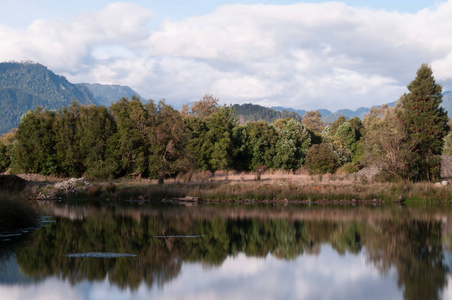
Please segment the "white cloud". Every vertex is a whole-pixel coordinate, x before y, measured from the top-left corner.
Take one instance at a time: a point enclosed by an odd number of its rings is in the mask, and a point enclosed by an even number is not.
[[[164,98],[176,106],[201,98],[204,93],[212,93],[224,102],[242,103],[249,102],[305,109],[329,108],[334,109],[376,105],[397,100],[412,79],[421,63],[430,63],[439,82],[452,89],[452,41],[449,37],[452,27],[452,0],[440,4],[434,9],[425,9],[416,14],[379,11],[353,8],[337,2],[315,4],[301,3],[290,5],[232,5],[220,7],[211,14],[189,18],[181,21],[166,20],[157,30],[151,30],[153,12],[137,5],[124,3],[113,3],[101,11],[81,14],[67,20],[36,20],[28,28],[20,29],[0,25],[0,60],[35,60],[76,82],[115,83],[129,85],[142,95],[157,100]]]
[[[118,3],[113,3],[100,12],[94,13],[85,13],[68,20],[57,19],[53,20],[37,20],[24,29],[11,28],[4,26],[0,26],[0,37],[3,41],[0,47],[0,60],[33,60],[46,65],[56,71],[71,74],[76,74],[83,70],[89,71],[94,61],[100,60],[92,55],[96,47],[114,47],[125,46],[130,49],[136,49],[142,40],[146,39],[149,35],[148,25],[154,14],[134,4]]]

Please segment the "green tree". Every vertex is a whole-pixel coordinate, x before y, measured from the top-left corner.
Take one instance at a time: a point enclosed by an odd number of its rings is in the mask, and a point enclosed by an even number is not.
[[[383,118],[373,121],[370,127],[366,128],[366,135],[363,142],[364,154],[364,160],[366,164],[378,166],[386,176],[384,178],[406,179],[411,178],[417,173],[415,163],[417,159],[417,155],[414,151],[416,147],[416,143],[411,139],[401,123],[397,117],[399,113],[399,104],[396,107],[386,110]]]
[[[330,127],[328,132],[330,136],[335,136],[337,130],[339,126],[343,124],[346,120],[346,117],[344,116],[340,116],[336,121],[332,123]]]
[[[112,139],[117,141],[116,147],[110,145],[111,154],[119,164],[120,171],[120,175],[134,175],[139,177],[143,175],[147,176],[148,166],[149,148],[147,143],[151,128],[155,124],[152,124],[156,108],[151,99],[145,106],[138,97],[133,96],[132,99],[124,98],[112,104],[109,110],[115,121],[117,129],[116,137]]]
[[[81,105],[76,102],[72,102],[69,108],[64,107],[57,112],[55,116],[55,122],[54,127],[56,156],[59,172],[65,175],[76,177],[80,177],[85,171],[84,158],[81,152],[80,143],[80,139],[88,132],[83,132],[79,129]]]
[[[32,173],[38,173],[46,175],[52,174],[56,174],[58,170],[55,147],[56,143],[54,129],[55,117],[56,113],[53,111],[43,110],[41,106],[34,111],[28,111],[21,119],[18,130],[16,134],[17,143],[13,152],[12,159],[14,162],[14,167],[16,171],[20,171]]]
[[[364,126],[362,122],[358,117],[353,117],[355,118],[350,119],[347,121],[350,125],[355,131],[356,142],[357,141],[359,141],[364,134]]]
[[[319,144],[315,144],[310,147],[306,155],[306,166],[311,174],[317,174],[334,173],[339,166],[339,161],[337,153],[335,153],[333,148],[330,144],[324,143]]]
[[[423,64],[417,72],[417,76],[408,86],[409,93],[402,96],[401,99],[402,108],[399,112],[398,117],[410,139],[417,145],[414,150],[418,155],[419,160],[416,162],[419,170],[419,173],[416,179],[424,179],[431,180],[439,177],[439,160],[438,156],[442,151],[444,139],[448,131],[448,119],[447,114],[440,106],[442,99],[442,87],[435,83],[432,70],[427,64]]]
[[[80,113],[78,128],[80,139],[80,152],[83,157],[84,169],[85,174],[90,177],[101,178],[105,178],[114,177],[118,169],[118,164],[110,153],[113,153],[111,148],[109,152],[109,143],[114,144],[112,140],[116,132],[116,125],[112,117],[106,108],[102,106],[82,106]]]
[[[195,116],[189,116],[184,119],[187,127],[189,138],[189,150],[193,156],[198,169],[211,171],[231,169],[234,163],[234,158],[237,153],[237,147],[235,147],[234,134],[235,129],[238,125],[238,119],[232,107],[223,106],[218,109],[218,111],[214,112],[204,119],[201,119]]]
[[[335,135],[342,144],[351,151],[353,152],[356,148],[357,139],[357,135],[355,129],[351,126],[349,122],[344,122],[343,124],[338,127]]]
[[[278,129],[278,139],[275,146],[275,155],[273,158],[273,164],[275,168],[279,168],[287,170],[300,168],[304,162],[306,154],[311,144],[312,136],[313,135],[305,126],[293,119],[291,119],[284,123],[282,128]]]
[[[447,134],[447,135],[444,139],[444,145],[442,153],[443,155],[452,156],[452,131]]]
[[[11,156],[13,149],[13,148],[16,143],[16,139],[15,137],[17,129],[13,129],[6,133],[1,135],[0,138],[0,173],[5,171],[10,167],[11,163]]]
[[[270,125],[266,122],[259,121],[257,122],[249,122],[244,126],[243,131],[244,133],[242,142],[245,148],[246,154],[246,165],[247,170],[255,170],[259,166],[265,166],[269,168],[273,167],[273,158],[275,154],[275,147],[278,137],[277,131],[274,126]]]
[[[164,178],[178,174],[176,173],[187,171],[189,164],[189,159],[186,152],[187,139],[187,135],[185,131],[185,126],[181,114],[172,107],[168,105],[163,101],[159,101],[158,109],[154,117],[154,125],[149,137],[150,146],[149,165],[150,177],[158,178],[159,183],[163,183]]]

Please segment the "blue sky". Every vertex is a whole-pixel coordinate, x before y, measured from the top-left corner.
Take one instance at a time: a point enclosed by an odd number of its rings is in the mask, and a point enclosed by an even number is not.
[[[335,109],[377,105],[397,100],[422,63],[428,63],[433,67],[435,77],[445,90],[452,90],[452,42],[449,37],[452,30],[452,1],[423,0],[369,1],[350,0],[341,2],[248,0],[227,1],[215,0],[141,0],[117,2],[100,0],[59,1],[53,0],[0,0],[0,61],[15,61],[32,60],[43,64],[74,82],[93,82],[129,85],[146,98],[157,100],[164,98],[176,107],[201,98],[204,93],[210,93],[220,98],[221,103],[255,103],[267,106],[281,105],[301,109]]]
[[[1,23],[14,26],[25,27],[29,25],[33,20],[44,18],[67,18],[77,13],[99,10],[113,2],[108,0],[86,0],[70,1],[48,0],[0,0],[0,17]],[[282,5],[293,4],[301,2],[300,0],[281,0],[279,1],[271,0],[193,0],[189,1],[183,0],[136,0],[132,1],[121,1],[124,2],[135,3],[154,11],[157,19],[162,20],[167,17],[177,21],[188,17],[207,14],[210,13],[220,6],[234,4],[271,4]],[[340,1],[352,7],[376,9],[388,11],[394,11],[414,13],[426,8],[433,8],[443,1],[436,0],[349,0],[347,1]],[[321,3],[327,1],[317,0],[308,0],[302,2],[311,3]]]

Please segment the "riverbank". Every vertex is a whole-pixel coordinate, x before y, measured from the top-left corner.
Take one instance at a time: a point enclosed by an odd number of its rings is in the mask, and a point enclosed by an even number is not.
[[[286,174],[273,174],[262,176],[260,180],[256,180],[253,174],[232,175],[225,173],[202,177],[198,174],[195,180],[188,182],[176,179],[167,181],[162,185],[147,179],[122,179],[107,181],[92,181],[88,182],[82,179],[73,179],[62,181],[54,178],[50,181],[44,182],[32,181],[30,191],[35,199],[44,200],[69,200],[76,201],[83,200],[122,201],[126,200],[135,201],[157,201],[186,203],[201,202],[254,203],[258,202],[267,203],[323,203],[342,204],[346,203],[357,204],[363,203],[378,204],[389,202],[448,202],[452,201],[451,192],[451,185],[446,181],[439,183],[424,182],[418,183],[407,182],[389,183],[372,182],[368,180],[351,175],[331,175],[317,176]]]
[[[153,185],[145,186],[138,185],[118,187],[115,193],[109,195],[110,199],[115,200],[159,200],[177,202],[212,202],[235,203],[276,203],[280,202],[287,203],[302,203],[361,204],[381,204],[387,202],[447,202],[452,200],[450,187],[439,187],[429,183],[368,183],[364,184],[358,183],[353,184],[333,183],[306,183],[288,182],[270,183],[254,182],[252,183],[215,183],[193,184],[168,184],[164,186]]]

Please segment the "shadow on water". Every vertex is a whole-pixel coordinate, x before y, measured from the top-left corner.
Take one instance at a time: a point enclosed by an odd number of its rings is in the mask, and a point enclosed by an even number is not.
[[[227,206],[223,207],[203,206],[189,208],[169,206],[92,206],[75,207],[60,205],[45,207],[45,213],[54,216],[56,222],[47,224],[46,228],[31,233],[28,239],[9,249],[0,243],[0,270],[10,263],[13,252],[22,277],[38,281],[50,276],[65,279],[74,284],[83,280],[102,281],[107,278],[110,283],[122,289],[129,288],[135,291],[143,282],[149,287],[157,286],[162,287],[180,275],[182,264],[186,262],[200,263],[204,266],[221,266],[227,257],[244,253],[249,257],[266,257],[270,254],[279,259],[290,261],[304,255],[309,256],[321,255],[321,245],[328,244],[340,255],[362,255],[383,275],[395,268],[397,275],[397,284],[404,292],[405,299],[440,299],[450,273],[450,258],[452,235],[452,220],[449,207],[424,208],[389,206],[380,208],[366,207],[288,206]],[[67,257],[74,253],[114,253],[133,254],[137,257]],[[0,284],[7,283],[3,273],[0,277]]]

